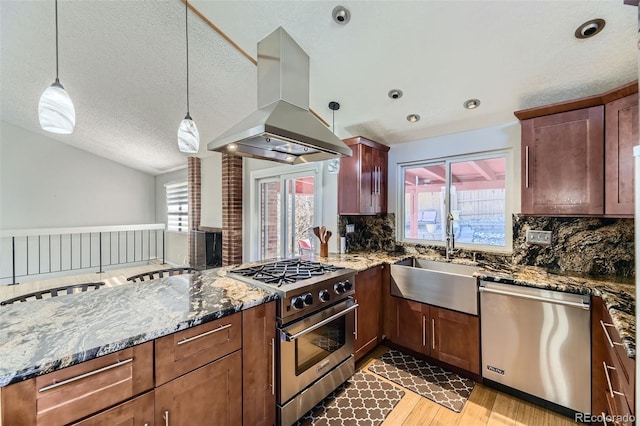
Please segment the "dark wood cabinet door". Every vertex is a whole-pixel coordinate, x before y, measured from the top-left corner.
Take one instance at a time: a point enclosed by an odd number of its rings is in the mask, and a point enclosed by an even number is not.
[[[237,351],[233,353],[164,384],[155,390],[155,425],[203,425],[236,426],[242,424],[242,351]]]
[[[377,345],[380,339],[382,292],[382,266],[375,266],[364,271],[358,272],[355,280],[356,292],[354,297],[359,306],[356,311],[356,331],[354,344],[355,356],[356,362]]]
[[[604,106],[597,106],[589,108],[554,114],[522,121],[522,150],[521,154],[522,178],[522,213],[537,215],[602,215],[604,211],[604,127]]]
[[[353,150],[353,155],[349,157],[343,157],[340,161],[340,169],[338,179],[338,212],[342,215],[369,215],[387,212],[387,174],[388,169],[387,162],[389,147],[374,141],[359,136],[343,141]]]
[[[638,144],[639,137],[638,126],[638,94],[634,94],[609,103],[605,105],[605,215],[614,216],[634,216],[634,166],[633,147]]]
[[[276,420],[275,380],[275,325],[276,321],[275,314],[275,301],[243,311],[243,424],[247,426],[269,426],[274,425]]]
[[[103,412],[78,423],[74,423],[74,426],[92,426],[115,425],[150,426],[154,424],[154,392],[151,391],[134,399]]]
[[[430,354],[429,345],[430,334],[427,325],[429,317],[429,306],[424,304],[392,296],[393,316],[393,329],[392,342],[403,347],[428,355]]]
[[[432,306],[430,310],[431,352],[432,357],[448,364],[458,367],[476,374],[480,374],[480,364],[479,317]]]

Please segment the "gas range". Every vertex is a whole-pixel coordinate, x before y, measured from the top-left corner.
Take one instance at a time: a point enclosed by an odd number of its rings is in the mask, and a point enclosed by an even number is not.
[[[278,323],[282,325],[332,305],[351,296],[355,293],[355,280],[356,270],[298,258],[273,261],[228,271],[229,276],[278,293],[280,297],[277,309]]]

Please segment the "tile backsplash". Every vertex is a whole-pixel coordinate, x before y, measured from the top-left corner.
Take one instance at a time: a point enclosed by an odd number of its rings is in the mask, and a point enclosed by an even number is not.
[[[538,266],[551,269],[597,275],[614,275],[626,277],[634,276],[634,219],[589,218],[539,217],[518,215],[513,216],[513,263],[523,265]],[[526,242],[526,233],[528,229],[551,231],[551,245],[534,245]]]

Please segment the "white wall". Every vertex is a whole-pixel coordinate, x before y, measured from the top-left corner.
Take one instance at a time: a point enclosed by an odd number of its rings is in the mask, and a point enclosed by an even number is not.
[[[502,125],[442,136],[393,145],[389,152],[389,188],[388,211],[397,213],[399,200],[398,186],[399,174],[399,164],[429,159],[436,159],[451,156],[485,152],[499,150],[508,150],[510,154],[507,159],[506,191],[507,197],[507,221],[511,224],[511,214],[519,212],[521,203],[520,176],[520,156],[521,128],[519,122],[515,121]],[[511,226],[507,225],[507,249],[510,250],[511,234]],[[396,213],[396,223],[399,217]]]
[[[201,226],[205,226],[218,228],[222,228],[222,154],[217,152],[212,152],[211,156],[201,159]]]
[[[188,169],[186,168],[156,176],[155,181],[155,219],[157,223],[167,223],[166,191],[165,184],[187,181]],[[165,232],[165,262],[175,265],[182,265],[187,263],[189,250],[188,243],[188,234],[170,231]]]
[[[0,135],[0,229],[10,229],[155,223],[155,204],[154,177],[52,139],[42,134],[29,131],[5,122],[1,122]]]

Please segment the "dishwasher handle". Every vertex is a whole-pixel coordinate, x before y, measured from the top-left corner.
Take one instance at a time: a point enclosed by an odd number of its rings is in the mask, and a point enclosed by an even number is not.
[[[493,289],[481,286],[479,289],[480,292],[516,297],[524,299],[539,301],[544,302],[566,306],[576,308],[587,310],[590,310],[590,305],[578,302],[573,302],[554,299],[538,296],[530,295],[522,293]]]

